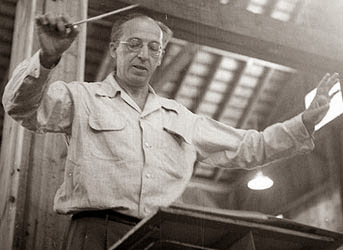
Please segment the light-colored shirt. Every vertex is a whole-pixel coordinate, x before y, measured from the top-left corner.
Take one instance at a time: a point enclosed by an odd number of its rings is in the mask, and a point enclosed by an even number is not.
[[[47,84],[50,71],[40,65],[38,51],[33,57],[21,63],[16,69],[6,88],[3,101],[6,112],[14,119],[28,129],[39,133],[52,132],[65,133],[68,141],[68,152],[65,169],[64,182],[57,191],[54,202],[54,210],[60,213],[72,213],[83,210],[98,209],[113,209],[133,216],[142,218],[161,206],[168,206],[182,194],[191,178],[194,164],[198,159],[224,168],[250,168],[283,157],[287,157],[313,149],[314,144],[299,115],[287,121],[270,126],[262,132],[237,129],[218,122],[210,118],[194,114],[175,101],[158,96],[150,87],[145,107],[142,111],[125,91],[121,89],[111,73],[104,81],[95,83],[79,82],[66,83],[59,81]]]

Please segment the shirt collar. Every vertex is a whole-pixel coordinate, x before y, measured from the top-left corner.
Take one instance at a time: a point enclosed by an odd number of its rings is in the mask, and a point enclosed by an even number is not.
[[[122,90],[122,89],[116,81],[113,76],[113,72],[106,77],[104,81],[102,81],[99,87],[96,92],[96,94],[102,96],[111,97],[111,98],[116,96],[119,91],[119,94]]]
[[[123,90],[117,82],[114,77],[112,71],[105,79],[100,85],[96,92],[96,94],[100,96],[104,96],[112,98],[116,96],[119,92],[119,95]],[[150,84],[148,86],[149,93],[153,95],[152,96],[153,98],[149,100],[151,101],[152,99],[155,105],[152,106],[158,105],[160,109],[162,107],[167,110],[171,110],[177,113],[178,113],[178,105],[174,100],[163,98],[156,94],[155,90],[154,90]]]
[[[123,90],[117,82],[114,77],[112,72],[107,76],[98,89],[97,88],[96,94],[102,96],[115,97],[118,92],[122,92]],[[155,91],[149,83],[148,87],[148,91],[154,95],[156,95],[156,93]]]
[[[179,113],[179,105],[175,100],[164,98],[160,98],[160,103],[161,107],[165,108],[164,109],[173,111],[177,113]]]

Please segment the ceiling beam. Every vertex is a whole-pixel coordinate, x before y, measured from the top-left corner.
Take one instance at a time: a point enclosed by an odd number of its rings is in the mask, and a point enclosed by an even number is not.
[[[153,86],[158,93],[162,88],[164,84],[176,78],[174,77],[181,74],[179,73],[186,68],[190,63],[194,57],[199,47],[192,43],[187,43],[169,63],[161,68],[160,68],[154,73]],[[173,92],[173,97],[175,97],[176,93],[180,87],[183,79],[182,77],[177,83]]]
[[[239,64],[238,68],[235,72],[235,74],[232,80],[228,83],[224,94],[223,95],[222,99],[212,119],[219,120],[226,108],[227,104],[231,97],[236,87],[239,83],[241,78],[249,64],[249,62],[244,62],[240,61]]]
[[[265,16],[272,16],[270,15],[274,12],[273,11],[275,8],[278,1],[276,0],[269,0],[267,5],[265,6],[263,14]]]
[[[223,5],[218,1],[196,0],[181,1],[161,0],[121,0],[122,3],[131,4],[140,3],[147,13],[155,14],[155,17],[161,20],[173,29],[176,37],[189,41],[207,45],[281,64],[312,72],[335,71],[343,73],[342,64],[343,45],[338,35],[334,33],[325,33],[324,31],[298,25],[288,22],[284,22],[261,15],[257,15],[245,10],[228,5]],[[106,0],[109,7],[113,1]]]
[[[214,54],[213,56],[215,57],[209,69],[209,71],[203,80],[204,82],[202,85],[198,95],[191,107],[190,110],[195,113],[196,113],[200,105],[200,104],[203,100],[208,89],[216,74],[218,67],[219,67],[222,60],[222,56],[216,55]]]
[[[254,109],[258,102],[261,94],[263,93],[264,87],[264,86],[268,84],[272,75],[274,71],[273,69],[269,68],[265,68],[262,76],[257,85],[254,89],[253,92],[254,92],[251,96],[243,114],[240,118],[237,124],[237,127],[240,128],[246,129],[248,124],[248,122],[253,113]],[[256,124],[258,124],[258,121],[256,121]],[[258,129],[258,127],[257,127],[253,129]]]
[[[292,13],[291,18],[290,16],[289,22],[297,23],[298,19],[298,18],[303,10],[305,6],[306,2],[307,1],[297,1],[296,5],[293,10]]]

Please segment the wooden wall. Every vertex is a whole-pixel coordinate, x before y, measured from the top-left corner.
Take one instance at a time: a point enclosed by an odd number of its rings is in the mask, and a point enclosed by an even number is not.
[[[2,192],[0,203],[1,218],[0,223],[0,249],[59,249],[64,229],[68,220],[68,216],[57,216],[52,210],[54,193],[62,181],[66,151],[64,139],[61,135],[34,135],[16,124],[9,117],[5,117],[4,131],[5,135],[2,144],[0,168],[0,188]],[[76,21],[87,17],[87,0],[72,1],[52,0],[18,0],[17,7],[12,52],[10,74],[19,62],[33,54],[38,49],[38,44],[34,30],[34,17],[38,14],[49,12],[66,13]],[[65,54],[53,75],[52,80],[62,78],[67,81],[76,80],[82,80],[84,73],[86,26],[82,26],[77,40]]]

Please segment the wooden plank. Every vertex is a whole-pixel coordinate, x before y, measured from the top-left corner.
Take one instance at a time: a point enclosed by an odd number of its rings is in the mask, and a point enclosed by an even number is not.
[[[202,81],[204,81],[203,85],[200,90],[198,95],[191,108],[189,109],[193,112],[196,113],[200,104],[205,96],[206,93],[208,89],[214,78],[218,68],[220,65],[222,58],[222,56],[216,55],[212,55],[215,57],[214,60],[211,65],[209,71]]]
[[[239,62],[239,64],[238,68],[235,72],[235,74],[233,78],[228,84],[224,93],[221,101],[213,117],[214,119],[219,120],[225,110],[226,107],[229,100],[230,100],[232,93],[233,95],[234,90],[239,83],[240,80],[245,70],[248,66],[248,62]]]
[[[1,153],[0,172],[0,187],[4,194],[0,198],[1,219],[0,224],[0,240],[2,249],[59,249],[68,217],[59,218],[52,210],[53,199],[56,189],[63,179],[64,160],[66,151],[64,139],[60,136],[52,135],[42,136],[34,135],[16,124],[7,116],[5,120],[3,144]],[[12,72],[15,66],[24,59],[32,55],[38,45],[34,31],[34,18],[36,14],[48,11],[60,13],[64,11],[78,20],[87,17],[87,1],[70,1],[66,2],[60,1],[38,0],[28,1],[20,0],[17,7],[10,72]],[[67,81],[83,79],[85,58],[86,25],[80,27],[80,33],[77,40],[65,54],[53,75],[52,79],[62,78]]]
[[[264,10],[263,15],[266,16],[270,16],[275,8],[277,3],[278,3],[278,0],[270,0],[266,3],[268,4],[264,7]]]
[[[168,0],[142,0],[138,1],[134,0],[122,0],[120,1],[128,4],[139,3],[151,11],[155,12],[156,16],[161,19],[174,30],[175,36],[193,42],[200,43],[227,50],[294,67],[311,72],[328,70],[333,71],[342,72],[342,62],[343,46],[341,40],[337,34],[333,32],[329,34],[317,29],[306,27],[292,23],[279,21],[265,16],[253,14],[248,11],[228,5],[221,5],[219,1],[193,0],[186,1]],[[102,2],[102,6],[110,6],[112,1],[107,0]]]
[[[48,134],[46,135],[35,135],[32,144],[33,150],[30,159],[32,163],[31,171],[28,180],[29,185],[26,191],[25,218],[25,229],[27,236],[25,242],[26,249],[60,249],[65,230],[68,224],[69,216],[56,215],[52,208],[55,193],[60,184],[62,183],[64,175],[64,165],[67,152],[64,135]],[[75,80],[83,80],[85,63],[86,35],[86,25],[79,26],[80,30],[78,38],[64,54],[54,73],[51,78],[51,81],[58,80],[63,80],[67,82]],[[87,1],[79,0],[81,1],[46,1],[44,12],[51,12],[60,13],[64,11],[75,19],[83,19],[87,17]]]
[[[340,197],[341,207],[341,211],[343,215],[343,167],[342,169],[343,163],[343,132],[340,128],[339,137],[340,147],[339,147],[341,154],[340,153],[339,164],[338,172],[339,184],[339,188],[338,186]]]
[[[22,214],[24,205],[27,170],[32,135],[19,126],[6,116],[4,121],[3,138],[1,150],[0,173],[0,187],[3,195],[0,196],[0,209],[1,213],[0,226],[0,240],[2,249],[10,249],[15,248],[20,249],[22,242],[17,241],[17,236],[20,232],[23,218]],[[14,39],[12,49],[16,53],[12,53],[12,58],[9,72],[13,72],[14,67],[22,60],[31,55],[33,46],[33,21],[37,0],[28,1],[20,0],[17,5],[15,29],[14,30]]]
[[[254,108],[258,101],[260,96],[264,89],[264,87],[269,81],[273,73],[273,69],[269,68],[265,68],[262,77],[258,83],[254,90],[254,94],[251,96],[243,114],[240,119],[237,125],[238,128],[241,128],[246,129],[248,124],[249,119],[252,115]],[[256,129],[260,129],[257,127],[253,128]],[[258,123],[257,121],[256,124]]]
[[[167,82],[172,80],[175,76],[176,75],[180,75],[180,72],[185,69],[185,68],[192,60],[197,50],[197,46],[191,43],[189,43],[184,46],[176,56],[167,65],[160,69],[159,69],[154,73],[153,86],[157,92],[159,92],[164,84]],[[179,88],[182,83],[182,79],[179,79],[176,89],[180,89]]]
[[[307,74],[303,72],[299,72],[296,74],[290,75],[290,79],[285,81],[288,84],[284,84],[279,91],[278,102],[274,106],[270,112],[269,116],[265,120],[263,127],[288,119],[301,112],[304,110],[304,97],[311,89],[315,88],[316,84],[320,79],[320,77],[316,77],[312,75]]]
[[[10,2],[6,1],[2,1],[0,4],[0,11],[1,15],[2,15],[10,17],[15,13],[15,9],[16,9],[15,3]]]
[[[102,58],[100,66],[99,66],[96,74],[95,81],[102,81],[109,73],[109,72],[114,69],[111,69],[112,65],[112,60],[113,60],[108,50],[106,49]]]

